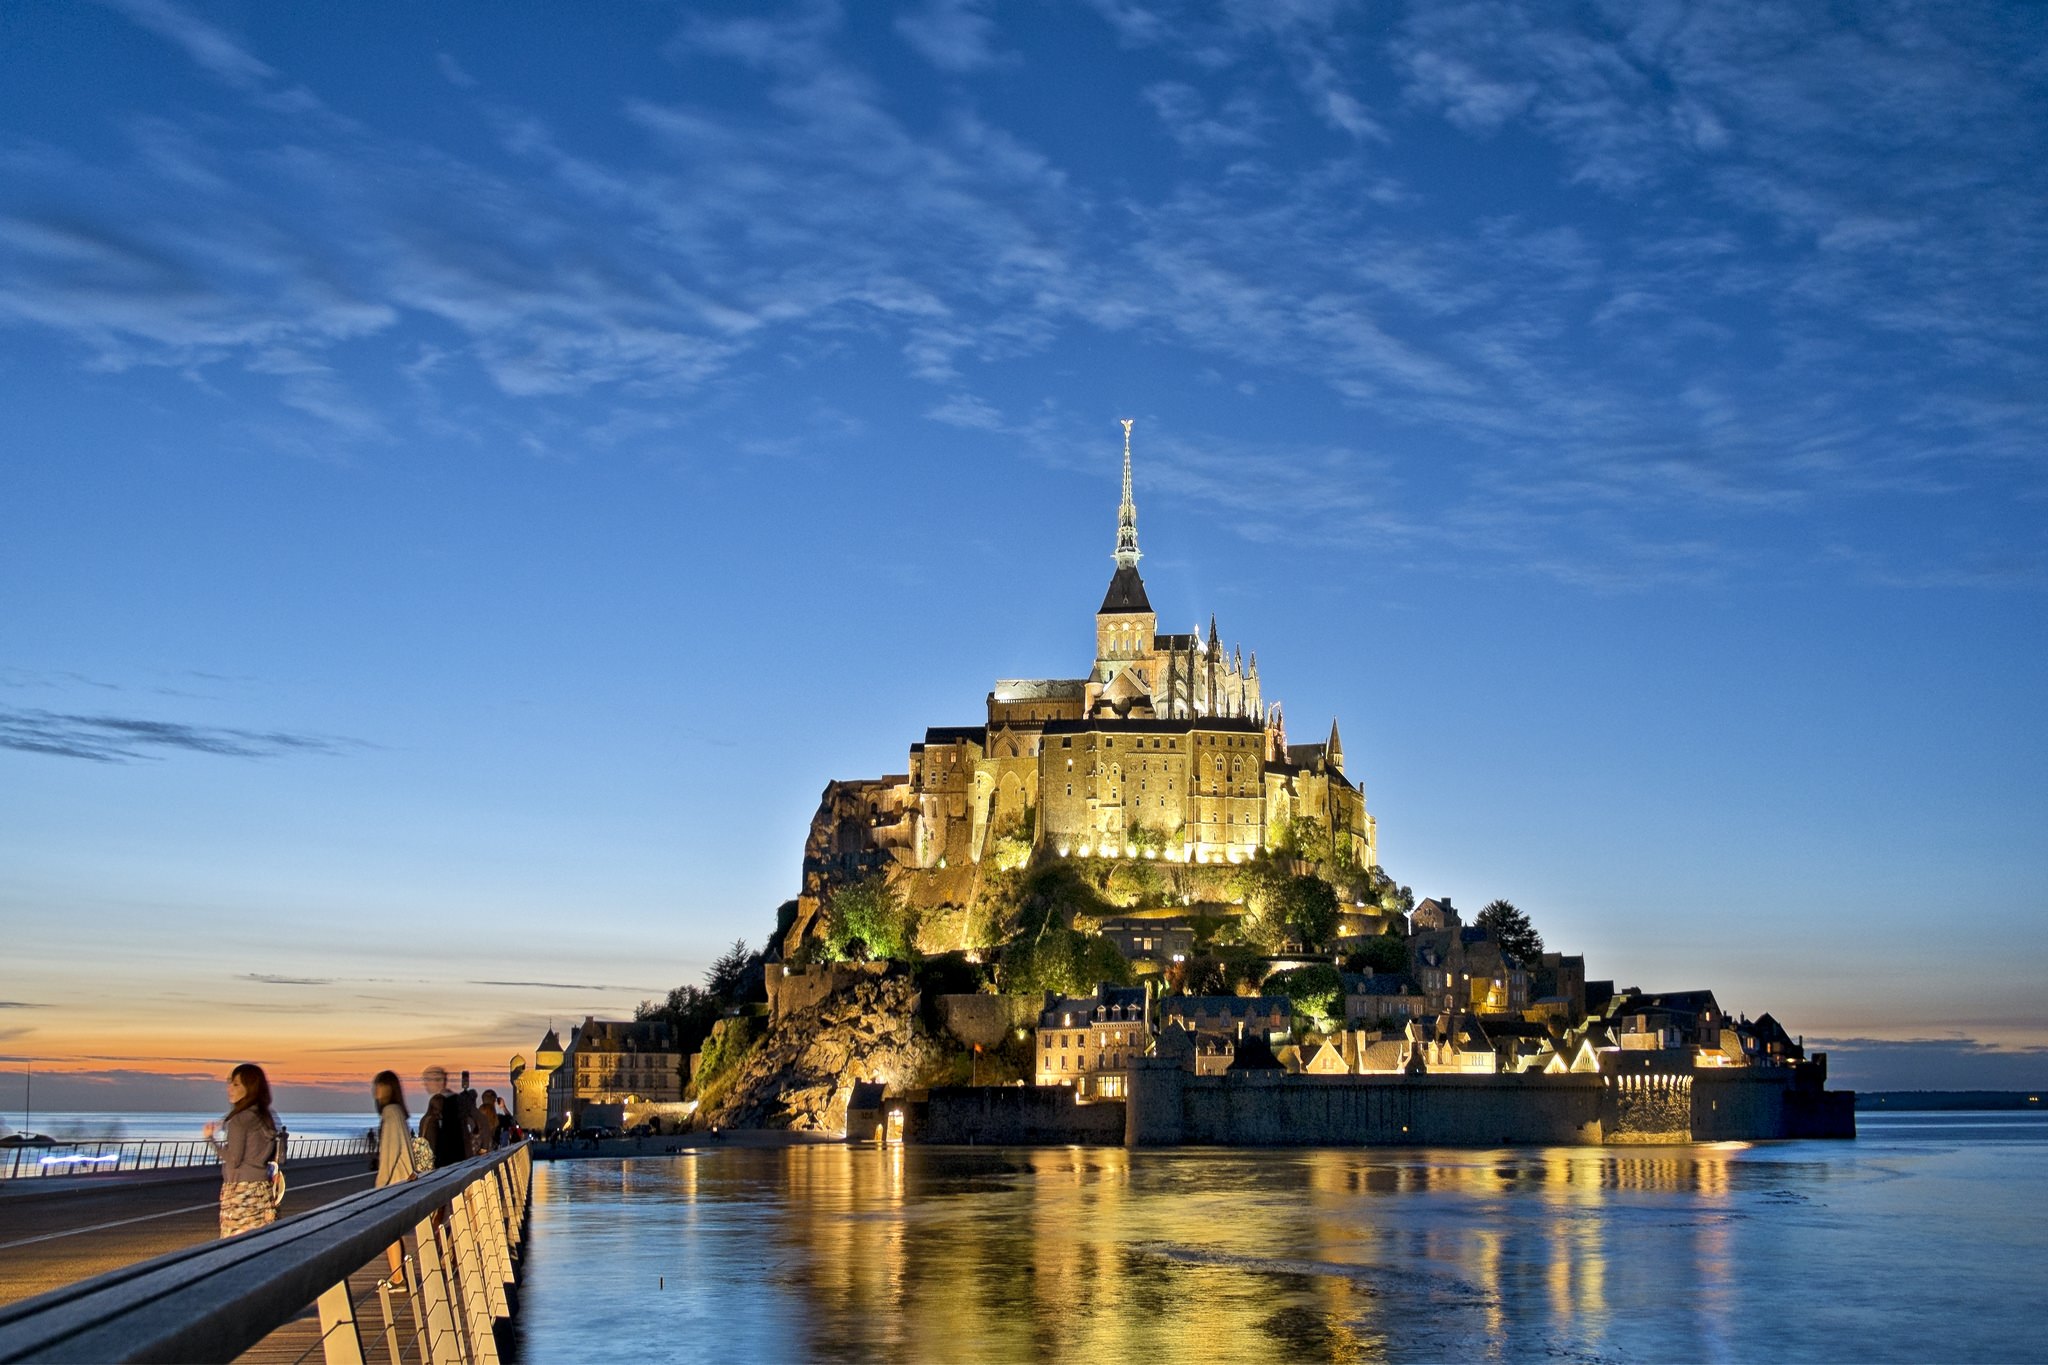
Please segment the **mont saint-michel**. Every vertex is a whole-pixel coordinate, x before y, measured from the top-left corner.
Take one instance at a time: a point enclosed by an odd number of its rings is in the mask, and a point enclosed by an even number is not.
[[[1314,1145],[1368,1143],[1589,1144],[1854,1135],[1853,1094],[1826,1090],[1826,1064],[1773,1017],[1729,1014],[1703,982],[1657,991],[1591,977],[1583,956],[1549,948],[1526,913],[1500,899],[1469,915],[1447,897],[1417,898],[1381,865],[1379,829],[1334,717],[1312,742],[1291,742],[1282,703],[1268,692],[1257,654],[1207,629],[1162,633],[1142,576],[1129,421],[1125,423],[1112,572],[1093,623],[1093,656],[1079,675],[997,680],[979,723],[934,726],[910,746],[904,772],[828,783],[804,844],[801,894],[784,905],[762,952],[737,942],[703,989],[683,988],[633,1021],[585,1019],[564,1044],[555,1030],[512,1066],[520,1121],[541,1130],[622,1126],[785,1129],[926,1142]]]

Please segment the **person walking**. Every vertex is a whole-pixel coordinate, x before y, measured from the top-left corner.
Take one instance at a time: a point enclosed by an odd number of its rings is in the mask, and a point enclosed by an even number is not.
[[[426,1140],[434,1155],[435,1169],[443,1169],[467,1159],[469,1155],[469,1140],[460,1109],[459,1097],[448,1088],[446,1068],[431,1066],[422,1073],[422,1081],[429,1098],[419,1124],[419,1135]]]
[[[207,1122],[202,1137],[213,1146],[221,1162],[220,1232],[223,1239],[273,1223],[276,1216],[276,1201],[269,1164],[277,1151],[279,1126],[272,1107],[272,1094],[266,1075],[260,1066],[245,1063],[234,1067],[225,1083],[230,1106],[221,1123]]]

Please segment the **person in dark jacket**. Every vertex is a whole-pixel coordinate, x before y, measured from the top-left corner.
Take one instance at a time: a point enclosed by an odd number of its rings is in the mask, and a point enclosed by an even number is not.
[[[423,1072],[422,1079],[428,1098],[420,1120],[419,1134],[433,1151],[436,1169],[444,1169],[467,1159],[470,1154],[468,1135],[462,1117],[458,1095],[448,1089],[446,1070],[434,1065]]]

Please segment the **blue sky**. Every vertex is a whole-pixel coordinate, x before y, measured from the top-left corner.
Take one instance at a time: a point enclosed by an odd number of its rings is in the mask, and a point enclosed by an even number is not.
[[[25,1],[0,10],[0,907],[0,1048],[73,1070],[85,1104],[132,1069],[200,1071],[267,1050],[312,1083],[433,1057],[487,1072],[549,1020],[615,1011],[696,975],[735,936],[757,942],[794,886],[804,824],[826,780],[898,770],[923,725],[974,722],[993,678],[1080,672],[1113,543],[1121,417],[1133,417],[1146,582],[1168,630],[1217,617],[1306,735],[1338,718],[1399,880],[1470,906],[1508,895],[1597,974],[1651,989],[1701,986],[1829,1044],[1851,1084],[2047,1084],[2043,682],[2048,410],[2048,13],[2014,6],[1588,6],[1137,3],[324,7]]]

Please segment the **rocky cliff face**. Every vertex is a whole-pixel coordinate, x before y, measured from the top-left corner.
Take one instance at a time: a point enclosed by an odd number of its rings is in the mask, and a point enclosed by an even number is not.
[[[940,1060],[943,1050],[925,1037],[916,1020],[919,993],[909,980],[899,979],[860,979],[811,1006],[781,1017],[742,1064],[732,1086],[715,1108],[699,1116],[701,1122],[728,1128],[756,1128],[827,1132],[843,1130],[848,1092],[855,1081],[882,1080],[893,1094],[911,1085],[917,1077]]]

